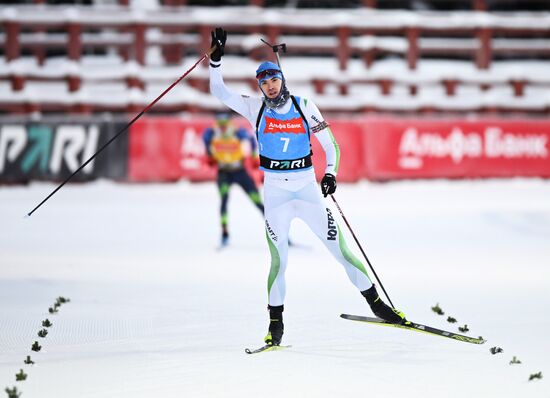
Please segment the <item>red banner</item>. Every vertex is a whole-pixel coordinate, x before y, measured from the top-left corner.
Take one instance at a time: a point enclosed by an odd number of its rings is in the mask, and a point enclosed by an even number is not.
[[[363,178],[378,180],[409,178],[453,178],[529,176],[550,177],[550,122],[529,120],[486,120],[472,121],[362,118],[355,120],[330,120],[330,126],[341,153],[338,181],[353,182]],[[130,129],[129,152],[129,181],[166,181],[184,178],[193,181],[213,180],[217,170],[206,165],[205,158],[206,151],[202,139],[202,132],[213,123],[211,119],[184,119],[151,117],[141,119]],[[325,153],[316,139],[312,137],[313,161],[319,180],[325,171]],[[250,129],[247,120],[237,117],[234,124]],[[257,170],[253,173],[257,182],[262,178]]]
[[[130,134],[129,151],[130,155],[129,174],[130,181],[158,181],[177,180],[181,178],[188,178],[193,180],[212,179],[215,175],[215,170],[207,166],[204,160],[206,152],[201,138],[203,130],[212,123],[208,120],[196,119],[192,121],[188,121],[172,118],[158,118],[142,118],[131,127]]]
[[[550,177],[550,122],[527,120],[485,120],[473,121],[451,120],[410,120],[388,119],[367,119],[364,123],[365,138],[364,143],[365,166],[364,175],[372,179],[455,177],[500,177],[529,176]]]

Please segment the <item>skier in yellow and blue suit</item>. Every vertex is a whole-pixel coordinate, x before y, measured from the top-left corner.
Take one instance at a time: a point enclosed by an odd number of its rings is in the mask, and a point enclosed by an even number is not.
[[[221,247],[226,246],[229,242],[228,219],[228,211],[227,207],[229,196],[229,189],[233,183],[239,184],[263,215],[264,207],[256,185],[245,168],[245,154],[243,146],[248,141],[251,150],[253,166],[259,166],[256,139],[243,128],[236,128],[232,122],[230,113],[225,112],[216,114],[216,120],[213,126],[204,130],[203,139],[206,148],[208,159],[208,165],[217,166],[217,183],[221,201],[220,211],[222,232]]]

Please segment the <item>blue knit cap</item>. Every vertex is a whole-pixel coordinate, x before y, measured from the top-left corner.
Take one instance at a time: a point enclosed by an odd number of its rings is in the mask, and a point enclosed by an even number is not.
[[[284,81],[283,75],[280,67],[276,64],[268,61],[261,63],[256,71],[256,76],[258,80],[260,86],[265,80],[270,79],[274,77],[278,78]]]

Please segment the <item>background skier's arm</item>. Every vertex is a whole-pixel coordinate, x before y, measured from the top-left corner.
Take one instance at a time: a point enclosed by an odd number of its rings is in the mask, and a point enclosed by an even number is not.
[[[252,156],[257,156],[257,144],[256,139],[253,134],[252,134],[245,129],[239,129],[237,132],[237,137],[242,141],[248,141],[250,146],[250,149]]]
[[[207,155],[208,156],[212,156],[211,149],[211,147],[210,147],[213,135],[213,131],[211,128],[207,128],[209,129],[206,129],[202,136],[203,142],[204,143]]]

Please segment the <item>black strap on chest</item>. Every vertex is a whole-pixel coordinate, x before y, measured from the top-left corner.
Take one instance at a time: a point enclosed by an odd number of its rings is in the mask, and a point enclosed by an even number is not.
[[[305,124],[307,135],[308,133],[308,138],[310,138],[310,134],[309,125],[306,118],[303,113],[296,98],[292,95],[291,94],[291,99],[295,107],[299,113],[303,120]]]
[[[262,101],[262,105],[258,114],[256,122],[256,130],[255,128],[256,133],[256,137],[258,140],[258,130],[261,119],[262,116],[266,106],[264,101],[263,103]]]

